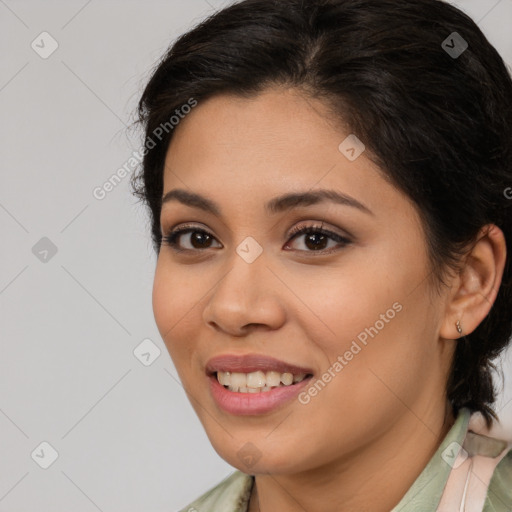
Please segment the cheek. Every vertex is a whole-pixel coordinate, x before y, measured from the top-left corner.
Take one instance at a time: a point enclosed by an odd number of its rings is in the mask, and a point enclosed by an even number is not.
[[[384,332],[391,323],[396,323],[403,314],[397,312],[410,289],[410,285],[417,273],[394,263],[390,266],[385,259],[393,259],[384,254],[377,258],[374,251],[366,257],[361,251],[355,252],[338,267],[327,267],[323,269],[315,267],[301,271],[300,278],[289,276],[289,280],[293,280],[293,291],[306,307],[305,314],[295,316],[308,333],[311,340],[323,340],[331,353],[341,354],[350,347],[351,341],[359,336],[362,341],[369,336],[367,330],[374,332],[375,324],[378,331]]]
[[[198,301],[201,295],[193,290],[184,280],[182,274],[171,269],[159,260],[155,273],[152,295],[152,304],[154,317],[161,336],[178,371],[182,361],[186,359],[189,353],[193,351],[196,337],[191,335],[194,328],[198,323],[193,314],[197,314]],[[187,340],[184,344],[182,340]]]
[[[332,388],[333,396],[338,393],[345,405],[350,408],[364,404],[372,409],[365,413],[372,417],[372,424],[388,411],[399,411],[403,406],[398,397],[405,403],[413,403],[418,398],[425,381],[433,372],[434,333],[435,313],[429,305],[428,286],[422,280],[425,274],[421,266],[417,268],[405,261],[402,266],[394,264],[386,273],[384,264],[377,262],[372,266],[367,266],[364,274],[358,274],[360,281],[354,276],[343,281],[348,289],[340,294],[343,302],[324,311],[337,336],[337,344],[331,343],[327,349],[332,364],[341,354],[344,360],[340,378]]]
[[[310,312],[301,319],[303,330],[308,333],[307,338],[318,346],[326,357],[322,357],[322,365],[326,369],[337,361],[339,355],[345,360],[342,372],[350,375],[360,382],[359,393],[371,395],[375,387],[381,389],[382,385],[369,369],[388,380],[414,378],[414,374],[432,348],[429,342],[432,332],[425,332],[425,325],[433,326],[434,321],[425,278],[428,267],[426,257],[418,250],[412,251],[394,244],[383,244],[380,250],[356,251],[343,261],[343,265],[337,268],[312,269],[310,275],[303,273],[300,280],[296,280],[294,290],[299,297],[303,297]],[[397,262],[397,254],[402,255]]]
[[[161,336],[164,341],[166,341],[166,334],[172,326],[174,306],[172,300],[172,296],[169,292],[173,283],[169,283],[164,279],[165,275],[159,260],[155,273],[153,284],[152,297],[152,304],[154,317]]]

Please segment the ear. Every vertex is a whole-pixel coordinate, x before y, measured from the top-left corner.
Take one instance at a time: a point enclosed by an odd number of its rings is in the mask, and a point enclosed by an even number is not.
[[[453,279],[450,293],[447,301],[445,314],[441,325],[440,336],[446,339],[456,339],[469,334],[475,330],[488,314],[497,296],[503,275],[507,252],[504,234],[495,224],[489,224],[482,228],[475,243],[466,255],[459,273]],[[460,324],[462,334],[457,331],[457,320]]]

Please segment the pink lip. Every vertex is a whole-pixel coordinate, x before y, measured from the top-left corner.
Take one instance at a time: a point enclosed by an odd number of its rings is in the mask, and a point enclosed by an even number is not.
[[[285,362],[271,357],[258,354],[248,354],[240,356],[238,355],[226,354],[214,357],[209,360],[206,365],[206,372],[209,376],[219,371],[230,372],[250,373],[256,371],[276,371],[280,373],[291,373],[295,375],[302,373],[313,374],[312,369],[290,364]]]
[[[207,363],[205,369],[210,381],[210,391],[218,406],[229,413],[240,415],[254,415],[266,413],[280,406],[294,397],[308,384],[312,377],[306,378],[300,382],[289,386],[277,387],[266,392],[252,393],[233,392],[225,388],[217,380],[216,371],[248,373],[258,371],[276,371],[280,373],[305,374],[313,374],[312,369],[288,363],[268,356],[257,354],[248,354],[242,355],[224,354],[210,359]]]
[[[210,391],[218,406],[226,412],[237,415],[254,415],[263,414],[271,411],[291,400],[303,389],[309,384],[312,377],[306,378],[300,382],[289,386],[277,387],[266,392],[252,393],[231,392],[219,383],[215,374],[208,376],[210,383]]]

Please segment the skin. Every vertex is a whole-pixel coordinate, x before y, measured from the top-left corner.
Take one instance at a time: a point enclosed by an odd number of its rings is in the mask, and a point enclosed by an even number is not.
[[[444,393],[457,338],[455,323],[459,318],[465,335],[472,331],[487,314],[498,291],[505,259],[504,236],[496,226],[485,232],[466,259],[461,272],[451,274],[439,293],[433,288],[424,232],[415,205],[386,179],[364,153],[351,163],[337,148],[350,132],[330,123],[325,105],[292,89],[273,88],[250,100],[224,95],[201,102],[176,128],[165,161],[164,193],[177,188],[199,193],[220,204],[222,217],[173,201],[164,204],[160,215],[163,234],[188,222],[211,234],[212,240],[194,245],[190,233],[180,236],[181,254],[164,243],[159,254],[153,288],[154,318],[189,398],[216,452],[230,464],[255,478],[249,511],[387,512],[398,504],[435,452],[455,420]],[[356,336],[381,318],[397,302],[403,307],[306,406],[296,399],[267,414],[236,417],[219,409],[209,392],[204,366],[211,357],[222,354],[263,354],[313,369],[317,379],[349,348]],[[320,188],[334,189],[361,201],[372,214],[346,205],[322,203],[271,215],[264,212],[263,203],[280,194]],[[328,237],[316,252],[307,235],[290,238],[290,229],[298,225],[318,226],[323,222],[325,228],[351,240],[344,247]],[[250,265],[235,250],[250,235],[264,250]],[[236,453],[249,441],[261,457],[252,467],[247,466]]]

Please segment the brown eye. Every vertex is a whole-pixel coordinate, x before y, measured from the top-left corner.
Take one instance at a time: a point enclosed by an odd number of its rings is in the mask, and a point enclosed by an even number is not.
[[[292,240],[304,235],[305,252],[316,252],[324,254],[332,252],[333,247],[328,248],[327,245],[330,240],[335,242],[342,247],[352,243],[348,238],[341,236],[336,233],[326,230],[321,227],[311,226],[299,226],[294,228],[290,234],[292,236]],[[286,247],[286,249],[290,247],[289,242]],[[336,243],[334,248],[336,251]]]
[[[168,245],[178,252],[192,250],[202,250],[211,248],[211,242],[216,239],[208,232],[197,227],[183,227],[172,232],[162,238],[162,245]],[[180,242],[182,237],[187,234],[190,234],[189,241],[190,247],[182,247]]]

